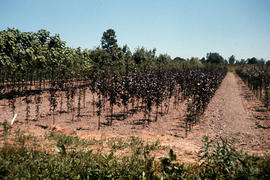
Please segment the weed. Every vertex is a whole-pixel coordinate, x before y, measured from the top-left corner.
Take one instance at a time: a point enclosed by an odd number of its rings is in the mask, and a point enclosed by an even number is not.
[[[237,151],[231,142],[230,142],[225,139],[221,138],[220,141],[215,142],[207,137],[203,138],[204,145],[201,149],[199,157],[202,162],[200,165],[200,176],[204,179],[264,179],[264,177],[269,177],[269,170],[267,171],[264,167],[269,168],[269,160],[266,160],[259,157],[251,156],[246,154],[241,151]]]
[[[128,147],[128,143],[121,138],[111,138],[107,140],[106,144],[113,150],[119,150],[124,149]]]
[[[132,137],[127,140],[120,138],[103,139],[99,141],[91,139],[91,143],[100,144],[106,143],[110,148],[115,149],[128,148],[132,149],[132,153],[127,155],[118,156],[114,154],[114,150],[109,153],[105,153],[101,151],[94,152],[93,150],[82,151],[78,149],[71,151],[66,150],[70,146],[84,145],[90,142],[82,140],[76,137],[52,133],[46,138],[57,142],[55,149],[59,154],[52,154],[42,151],[34,150],[25,146],[18,147],[13,145],[8,144],[0,148],[0,179],[264,179],[269,179],[270,171],[270,160],[269,156],[261,157],[250,156],[242,152],[235,149],[231,143],[224,139],[216,142],[206,137],[203,140],[205,145],[201,148],[200,155],[201,165],[190,165],[177,162],[176,154],[170,149],[168,155],[159,159],[159,161],[155,160],[155,157],[150,155],[151,151],[161,148],[159,141],[152,144],[145,142],[137,137]],[[17,135],[18,141],[22,143],[33,138],[18,130]]]
[[[24,146],[25,146],[26,141],[33,140],[35,141],[36,139],[36,137],[32,135],[28,135],[24,133],[26,132],[20,130],[20,129],[16,131],[15,132],[15,142],[19,143],[19,145]]]
[[[7,137],[5,136],[7,136],[9,131],[11,128],[11,127],[7,121],[6,119],[4,122],[0,122],[0,128],[2,125],[3,130],[3,134],[1,136]]]

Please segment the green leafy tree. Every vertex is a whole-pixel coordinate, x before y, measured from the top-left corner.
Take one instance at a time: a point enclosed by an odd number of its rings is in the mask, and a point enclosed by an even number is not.
[[[258,62],[257,58],[253,57],[252,58],[248,58],[247,60],[247,64],[257,64]]]
[[[167,68],[166,67],[169,63],[171,61],[171,57],[169,55],[165,54],[160,54],[157,59],[158,72],[159,71],[160,73],[162,69],[163,70]]]
[[[198,57],[192,57],[189,62],[190,66],[193,67],[203,67],[203,64],[202,63]]]
[[[112,29],[108,29],[108,30],[104,32],[102,37],[101,39],[101,43],[102,49],[106,50],[112,57],[113,60],[116,60],[117,56],[117,51],[118,47],[117,42],[115,31]]]
[[[125,69],[125,74],[128,75],[130,71],[130,70],[134,69],[135,64],[133,60],[132,62],[132,53],[129,48],[128,45],[124,45],[122,49],[123,55],[124,55]]]
[[[262,57],[259,61],[258,59],[258,64],[261,64],[262,65],[266,63],[266,62]]]
[[[149,72],[149,70],[153,70],[155,67],[156,63],[155,61],[156,57],[155,52],[156,54],[156,49],[150,50],[148,50],[143,47],[139,48],[137,48],[133,54],[132,58],[136,64],[139,69],[144,72]]]
[[[186,59],[180,57],[176,57],[172,60],[176,61],[181,62],[179,63],[186,61]]]
[[[230,65],[234,65],[236,60],[235,61],[235,56],[233,55],[229,57],[229,63]]]
[[[106,51],[104,49],[96,48],[95,50],[91,51],[90,57],[93,62],[93,72],[91,73],[95,78],[101,75],[106,76],[110,75],[109,69],[111,65],[111,59],[110,54]]]
[[[235,64],[240,65],[246,64],[246,60],[245,59],[241,59],[239,62],[238,59],[235,63]]]
[[[216,53],[210,53],[212,52],[208,53],[207,54],[206,61],[207,63],[218,64],[224,64],[225,62],[224,58],[218,53],[214,52]]]
[[[206,61],[205,57],[201,58],[200,60],[203,64],[207,62]]]

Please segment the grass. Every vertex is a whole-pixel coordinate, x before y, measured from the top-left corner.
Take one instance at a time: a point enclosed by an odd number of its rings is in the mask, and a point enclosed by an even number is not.
[[[75,136],[69,136],[62,134],[51,133],[42,138],[42,144],[47,140],[45,148],[39,148],[40,138],[25,133],[21,131],[17,131],[15,135],[11,135],[8,131],[4,131],[1,140],[6,142],[0,147],[0,179],[270,179],[270,156],[261,157],[251,156],[235,149],[232,143],[223,138],[218,141],[214,141],[206,137],[203,139],[204,145],[201,149],[198,155],[198,163],[194,164],[188,164],[179,162],[173,150],[167,147],[161,146],[159,141],[151,143],[134,136],[127,138],[104,138],[99,140],[91,139],[81,139]],[[152,154],[159,150],[166,150],[169,154],[163,157],[157,158]]]

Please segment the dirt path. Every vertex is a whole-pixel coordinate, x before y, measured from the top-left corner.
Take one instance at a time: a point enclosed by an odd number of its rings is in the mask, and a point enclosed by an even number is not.
[[[235,142],[236,147],[242,148],[246,151],[253,152],[264,149],[270,149],[269,138],[268,133],[269,135],[269,130],[262,129],[257,127],[256,122],[257,122],[253,115],[252,111],[248,109],[247,104],[251,102],[244,98],[244,97],[247,92],[243,88],[244,84],[234,73],[229,72],[223,81],[220,87],[217,91],[211,102],[208,107],[202,120],[205,121],[206,131],[206,135],[215,138],[223,137],[231,140]],[[252,99],[253,103],[256,99]]]

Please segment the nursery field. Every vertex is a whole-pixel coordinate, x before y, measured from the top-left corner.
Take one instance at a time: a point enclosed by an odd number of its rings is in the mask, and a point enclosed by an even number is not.
[[[260,179],[269,179],[270,125],[269,95],[270,91],[270,70],[268,64],[247,64],[230,66],[232,72],[228,72],[228,62],[217,53],[208,53],[206,58],[197,58],[185,59],[178,57],[173,59],[167,54],[156,55],[156,49],[137,48],[132,54],[127,45],[122,47],[118,46],[114,30],[110,29],[103,33],[100,46],[92,50],[67,47],[58,34],[51,37],[49,31],[25,32],[10,28],[0,32],[0,179],[143,179],[245,179],[249,178]],[[230,61],[234,62],[234,56],[230,56]]]
[[[36,114],[37,104],[35,103],[36,95],[29,95],[28,98],[30,102],[26,103],[23,97],[16,98],[14,105],[16,117],[13,124],[10,127],[11,134],[15,134],[16,131],[20,130],[32,135],[42,138],[51,132],[79,137],[85,139],[120,138],[127,138],[134,136],[150,142],[160,141],[162,145],[172,147],[181,161],[196,162],[197,153],[203,144],[201,140],[205,135],[214,139],[222,137],[233,141],[236,147],[250,153],[263,154],[270,150],[270,114],[266,107],[254,95],[236,74],[229,72],[226,76],[207,107],[204,113],[200,115],[198,122],[191,124],[192,128],[186,127],[187,121],[187,110],[189,105],[189,101],[185,99],[175,102],[174,96],[160,104],[158,111],[154,108],[153,112],[149,113],[144,110],[144,104],[140,101],[132,103],[128,103],[126,107],[115,105],[111,115],[110,103],[106,101],[101,109],[100,117],[98,114],[99,109],[96,105],[98,102],[98,95],[93,93],[87,89],[80,95],[79,91],[74,95],[73,110],[68,109],[66,94],[65,92],[58,92],[57,97],[58,105],[54,111],[50,111],[50,93],[46,92],[39,95],[40,101],[38,105],[39,112],[38,119]],[[6,120],[9,125],[14,117],[14,112],[8,100],[1,99],[0,115],[2,120]],[[157,154],[159,157],[167,153],[163,151]]]

